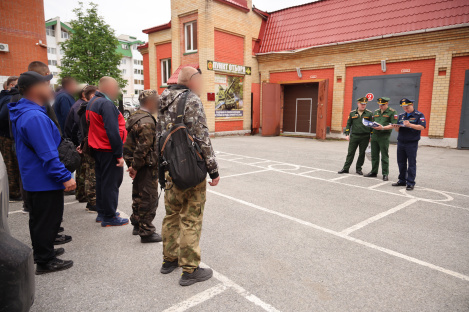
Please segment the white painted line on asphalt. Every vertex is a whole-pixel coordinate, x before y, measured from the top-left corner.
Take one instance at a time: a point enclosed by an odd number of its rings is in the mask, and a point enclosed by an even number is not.
[[[253,294],[248,292],[248,291],[241,286],[237,284],[231,280],[227,277],[215,271],[213,271],[213,276],[221,282],[226,286],[231,288],[239,294],[251,302],[260,307],[266,311],[271,312],[279,312],[279,310],[278,310],[269,304],[263,301],[259,298]]]
[[[317,225],[310,222],[299,219],[276,211],[265,208],[243,200],[211,190],[207,190],[207,192],[214,194],[250,207],[262,211],[284,218],[315,229],[327,233],[356,243],[387,254],[434,270],[469,282],[469,277],[460,273],[417,259],[392,250],[369,243],[349,236]]]
[[[313,169],[315,170],[311,170],[304,172],[299,173],[298,175],[307,175],[307,174],[320,171],[319,169]]]
[[[9,214],[13,214],[23,212],[22,208],[21,210],[17,210],[9,212],[7,213]]]
[[[258,164],[272,162],[268,160],[264,160],[262,161],[258,161],[250,163],[248,164]]]
[[[369,187],[367,188],[371,190],[381,186],[385,185],[389,183],[389,181],[385,181],[381,183],[379,183],[377,184]]]
[[[224,179],[232,177],[242,176],[252,174],[259,173],[263,172],[270,171],[270,169],[263,169],[265,170],[261,170],[249,172],[237,174],[230,175],[226,176],[223,176],[223,180]]]
[[[163,311],[164,312],[181,312],[185,311],[202,303],[220,294],[228,288],[225,284],[221,283],[213,287],[199,293]]]
[[[74,204],[80,202],[77,200],[75,201],[64,203],[64,207],[66,205]]]
[[[329,179],[329,181],[335,181],[343,179],[344,179],[352,176],[349,175],[345,175],[341,176],[337,178]]]
[[[280,172],[286,174],[294,175],[316,180],[328,182],[357,188],[369,190],[383,193],[395,196],[398,196],[408,198],[412,198],[414,197],[407,194],[402,194],[375,188],[370,189],[369,187],[357,185],[356,184],[344,183],[340,181],[332,181],[332,180],[293,172],[290,170],[286,170],[271,168],[272,171]],[[437,204],[443,206],[465,210],[469,212],[469,208],[453,205],[447,204],[437,200],[429,199],[420,197],[419,200]],[[264,167],[236,161],[233,161],[233,163],[250,166],[263,169]],[[304,166],[298,166],[301,168],[317,169],[319,171],[334,172],[332,171],[325,170]],[[292,164],[283,163],[283,164],[292,165]],[[431,189],[426,188],[430,191]],[[441,191],[433,190],[439,192]]]
[[[393,208],[376,215],[367,219],[340,232],[340,234],[347,235],[372,223],[387,216],[396,212],[406,207],[407,207],[416,202],[419,201],[417,198],[413,198]]]
[[[337,171],[328,170],[324,169],[311,167],[307,166],[300,166],[295,164],[277,161],[270,160],[262,158],[255,157],[242,155],[234,154],[233,153],[221,152],[222,153],[226,155],[235,156],[245,158],[254,159],[273,162],[276,163],[288,165],[297,166],[304,168],[314,169],[320,171],[330,172],[333,173],[337,173]],[[432,190],[436,192],[442,192],[450,194],[462,196],[467,197],[469,197],[469,195],[458,193],[447,191],[443,191],[424,187],[416,186],[416,188],[424,188],[427,190]],[[249,163],[241,163],[239,164],[249,165]],[[463,208],[461,207],[453,206],[457,208]],[[375,178],[375,180],[380,180],[377,178]],[[348,184],[344,183],[344,184],[349,185],[351,184]],[[369,179],[373,179],[371,178],[366,178]],[[365,188],[367,187],[363,187],[361,188]],[[382,190],[378,190],[376,191],[380,191]],[[327,179],[322,179],[325,180]],[[396,193],[391,193],[394,194]],[[449,206],[451,205],[446,205]]]

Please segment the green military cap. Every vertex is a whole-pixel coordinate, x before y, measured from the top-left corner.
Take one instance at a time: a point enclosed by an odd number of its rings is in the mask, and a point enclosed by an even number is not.
[[[390,98],[386,97],[380,97],[380,99],[379,97],[377,101],[379,105],[387,104],[390,100]]]
[[[147,98],[151,96],[157,96],[157,94],[156,90],[149,89],[141,92],[138,99],[140,103],[143,103],[146,99]]]
[[[357,101],[358,102],[365,104],[368,102],[368,98],[366,97],[360,97],[362,98],[358,98]]]
[[[400,106],[406,106],[410,105],[414,103],[414,100],[406,99],[408,98],[404,98],[400,100]]]

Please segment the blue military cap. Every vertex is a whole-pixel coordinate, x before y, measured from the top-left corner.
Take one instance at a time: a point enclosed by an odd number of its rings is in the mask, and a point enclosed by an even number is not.
[[[406,99],[408,98],[404,98],[400,100],[400,106],[407,106],[414,103],[414,100]]]

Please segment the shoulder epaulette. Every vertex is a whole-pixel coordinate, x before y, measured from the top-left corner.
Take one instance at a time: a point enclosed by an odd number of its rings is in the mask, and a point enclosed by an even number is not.
[[[366,109],[365,110],[367,111],[371,113],[372,113],[370,110]]]

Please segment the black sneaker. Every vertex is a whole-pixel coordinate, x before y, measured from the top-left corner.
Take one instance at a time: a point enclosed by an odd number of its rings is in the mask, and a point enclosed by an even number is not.
[[[54,245],[58,245],[65,244],[71,241],[72,241],[72,237],[67,235],[57,235],[55,241],[54,240]]]
[[[377,177],[377,174],[375,173],[370,172],[370,173],[364,175],[364,177]]]
[[[178,268],[178,260],[176,260],[171,262],[165,261],[164,261],[160,270],[160,273],[164,274],[168,274],[172,272],[177,268]]]
[[[57,257],[63,255],[65,252],[64,248],[56,248],[58,249],[54,249],[54,256]],[[36,260],[34,260],[35,265],[36,264]]]
[[[68,269],[72,267],[73,265],[73,261],[69,260],[63,260],[56,258],[55,258],[44,264],[37,264],[36,269],[36,275],[39,275],[49,273],[56,272]]]
[[[349,171],[350,170],[342,169],[339,171],[338,170],[338,174],[342,174],[347,173],[348,175]]]
[[[394,183],[391,185],[397,187],[402,186],[406,186],[406,183],[404,182],[397,182],[395,183]]]
[[[88,202],[86,208],[87,212],[92,213],[97,213],[97,209],[96,205],[92,205],[89,203]]]
[[[414,190],[414,186],[412,185],[407,185],[406,188],[407,191],[411,191]]]
[[[132,235],[139,235],[139,226],[137,225],[135,225],[133,226]]]
[[[198,282],[202,282],[207,280],[211,278],[213,276],[213,272],[212,269],[208,268],[201,268],[199,267],[192,272],[193,273],[184,272],[181,277],[178,283],[182,286],[189,286]]]
[[[151,243],[162,242],[162,240],[161,236],[157,233],[154,233],[149,236],[145,236],[141,237],[141,243]]]

